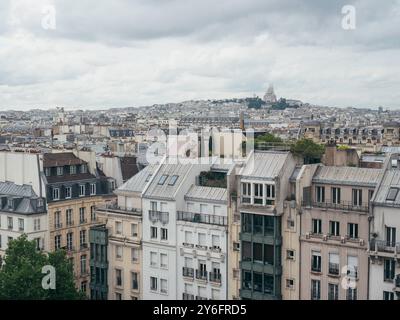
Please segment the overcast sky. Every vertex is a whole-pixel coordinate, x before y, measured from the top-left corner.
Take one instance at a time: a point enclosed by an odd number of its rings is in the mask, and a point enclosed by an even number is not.
[[[340,106],[400,108],[400,0],[321,1],[311,0],[78,0],[0,0],[0,109],[52,108],[56,106],[71,108],[95,108],[137,106],[197,99],[241,97],[264,94],[269,84],[273,83],[278,97],[292,98],[323,105]],[[342,29],[342,6],[351,4],[356,8],[356,30]],[[49,18],[49,5],[55,8],[55,30]]]

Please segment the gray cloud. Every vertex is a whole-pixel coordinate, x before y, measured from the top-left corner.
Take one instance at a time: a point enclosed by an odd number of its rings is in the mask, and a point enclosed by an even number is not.
[[[339,105],[399,107],[399,67],[398,59],[400,51],[400,0],[388,0],[379,4],[371,0],[308,1],[304,0],[160,0],[117,0],[109,1],[82,0],[78,1],[54,0],[15,0],[0,2],[0,108],[12,108],[50,107],[55,105],[93,107],[131,106],[185,100],[193,98],[219,98],[263,93],[269,82],[274,82],[278,94],[315,103]],[[355,5],[357,12],[357,30],[347,31],[341,28],[341,7],[346,4]],[[43,5],[55,4],[57,24],[56,30],[44,30],[41,25]]]

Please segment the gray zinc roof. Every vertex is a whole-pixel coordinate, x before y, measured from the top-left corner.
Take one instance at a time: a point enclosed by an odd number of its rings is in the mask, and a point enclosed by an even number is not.
[[[387,170],[377,191],[374,201],[375,204],[378,204],[394,206],[400,206],[400,193],[399,191],[393,201],[386,199],[388,198],[389,190],[392,188],[398,188],[400,192],[400,170]]]
[[[18,185],[12,182],[0,182],[0,194],[4,195],[8,195],[24,197],[37,197],[36,193],[33,190],[32,186],[28,185]]]
[[[227,189],[223,188],[200,186],[192,185],[188,192],[186,193],[185,198],[186,200],[199,201],[213,201],[222,202],[226,203],[227,199]]]
[[[345,185],[349,185],[371,187],[375,187],[377,184],[382,173],[382,170],[369,168],[349,167],[322,166],[321,166],[317,170],[313,178],[313,182],[318,183],[323,183]]]
[[[147,183],[151,180],[151,176],[155,171],[157,167],[156,165],[149,165],[142,170],[140,171],[122,185],[116,190],[118,191],[139,192],[143,191]],[[149,181],[149,177],[150,175],[150,179]]]
[[[240,175],[244,178],[254,178],[269,179],[273,179],[278,176],[284,165],[289,155],[289,152],[267,151],[256,151],[254,154],[254,166],[250,158],[245,167],[241,170]]]

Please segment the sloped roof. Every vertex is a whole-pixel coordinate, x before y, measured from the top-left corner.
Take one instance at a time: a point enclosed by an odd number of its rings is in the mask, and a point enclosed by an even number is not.
[[[142,170],[140,171],[132,177],[117,189],[119,191],[138,192],[142,192],[148,182],[149,181],[146,181],[149,176],[153,174],[157,167],[156,165],[149,165]]]
[[[371,187],[375,187],[377,184],[381,175],[383,173],[381,169],[350,167],[323,166],[322,166],[317,169],[313,178],[313,182],[318,183],[325,183],[334,184],[349,185]]]
[[[393,169],[395,170],[387,170],[377,191],[374,201],[374,203],[377,203],[385,205],[396,206],[400,206],[400,170]],[[399,190],[396,197],[393,201],[387,200],[390,188],[398,188]]]
[[[185,198],[187,200],[201,201],[201,200],[205,201],[209,200],[213,201],[226,202],[227,200],[227,189],[214,187],[200,186],[192,185],[188,192],[186,193]]]
[[[23,197],[37,197],[37,196],[32,187],[33,186],[27,185],[18,185],[12,182],[0,182],[0,194],[3,195],[7,195]]]
[[[289,152],[267,151],[256,151],[254,154],[254,166],[250,156],[250,161],[247,161],[245,167],[241,170],[240,175],[244,178],[273,179],[278,176],[282,169],[289,155]]]
[[[61,153],[45,153],[43,156],[43,163],[44,167],[53,167],[60,166],[73,165],[77,165],[86,163],[86,162],[77,157],[71,152],[63,152]]]

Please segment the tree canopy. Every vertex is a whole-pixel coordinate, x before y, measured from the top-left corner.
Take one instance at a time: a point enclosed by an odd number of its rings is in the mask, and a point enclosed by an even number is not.
[[[293,144],[291,148],[291,152],[296,155],[300,156],[304,158],[304,163],[308,164],[311,163],[317,163],[321,161],[322,156],[324,153],[324,147],[321,145],[314,143],[312,140],[308,139],[299,139],[301,140],[297,140],[295,144]]]
[[[83,299],[84,295],[75,289],[73,277],[73,270],[71,262],[67,259],[65,251],[61,250],[47,254],[37,250],[35,241],[29,241],[26,235],[23,235],[17,239],[10,240],[0,270],[0,299],[5,300],[72,300]],[[46,274],[41,272],[44,266],[54,266],[56,274],[55,289],[44,289],[42,285],[42,281]]]

